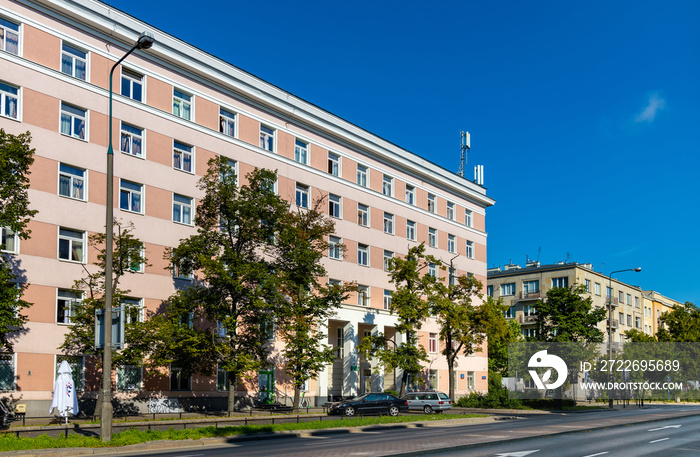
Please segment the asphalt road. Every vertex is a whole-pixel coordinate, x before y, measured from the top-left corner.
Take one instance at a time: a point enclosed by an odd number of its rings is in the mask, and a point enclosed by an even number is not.
[[[643,409],[633,407],[621,410],[558,414],[533,414],[521,419],[474,425],[445,424],[419,428],[377,428],[356,433],[340,433],[307,437],[274,439],[240,442],[232,441],[224,446],[194,448],[163,452],[118,453],[122,456],[154,455],[171,457],[260,456],[377,456],[400,455],[469,456],[560,456],[591,457],[595,456],[700,455],[700,416],[687,416],[700,413],[700,407],[680,406],[656,406]],[[659,420],[655,422],[618,427],[636,420]],[[598,427],[610,427],[591,431],[582,431]],[[557,436],[560,432],[578,432]],[[465,449],[455,451],[459,446]]]

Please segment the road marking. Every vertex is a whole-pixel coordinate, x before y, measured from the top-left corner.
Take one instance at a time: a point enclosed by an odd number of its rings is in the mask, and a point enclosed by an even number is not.
[[[497,457],[523,457],[528,455],[540,451],[538,450],[532,450],[528,451],[522,451],[516,452],[504,453],[496,454]]]
[[[583,457],[594,457],[602,455],[608,454],[608,452],[602,452],[598,453],[585,456]]]
[[[654,431],[662,430],[672,428],[679,428],[683,425],[669,425],[671,426],[666,426],[658,428],[648,430],[649,432]]]
[[[203,454],[192,454],[188,455],[176,456],[177,457],[197,457],[205,455]]]
[[[649,444],[656,443],[662,441],[668,440],[671,438],[661,438],[663,439],[653,440],[655,441],[650,441]]]

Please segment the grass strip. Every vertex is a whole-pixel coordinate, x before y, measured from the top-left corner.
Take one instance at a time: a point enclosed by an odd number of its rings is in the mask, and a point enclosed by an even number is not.
[[[52,437],[45,435],[30,438],[26,437],[17,437],[11,434],[0,435],[0,450],[5,451],[77,447],[117,447],[142,443],[157,440],[197,440],[202,438],[223,437],[238,435],[282,431],[311,430],[386,424],[434,421],[479,417],[488,417],[482,414],[441,414],[426,416],[370,417],[336,420],[329,420],[268,425],[251,425],[218,427],[210,426],[188,429],[148,430],[128,429],[113,435],[112,443],[102,443],[98,437],[91,437],[75,434],[70,434],[66,437]]]

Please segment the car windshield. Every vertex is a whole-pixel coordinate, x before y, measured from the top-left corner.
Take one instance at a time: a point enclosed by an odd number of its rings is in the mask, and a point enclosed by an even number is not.
[[[367,397],[370,394],[363,394],[346,401],[360,401]]]

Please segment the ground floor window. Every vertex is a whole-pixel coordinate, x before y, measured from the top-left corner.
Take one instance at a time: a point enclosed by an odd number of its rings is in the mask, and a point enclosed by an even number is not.
[[[84,362],[84,356],[74,356],[56,355],[55,373],[56,377],[60,366],[63,361],[67,361],[71,369],[71,375],[76,386],[77,391],[85,391]]]
[[[217,364],[217,391],[229,391],[229,378],[228,373],[222,366]]]
[[[467,389],[470,390],[475,390],[475,372],[471,371],[467,371]]]
[[[170,373],[170,391],[191,391],[191,376],[184,376],[182,367],[171,364]]]
[[[143,374],[142,367],[129,365],[118,367],[117,372],[117,390],[124,391],[137,391],[142,389],[142,384]]]
[[[0,391],[9,391],[14,390],[15,386],[14,359],[14,354],[0,354]]]

